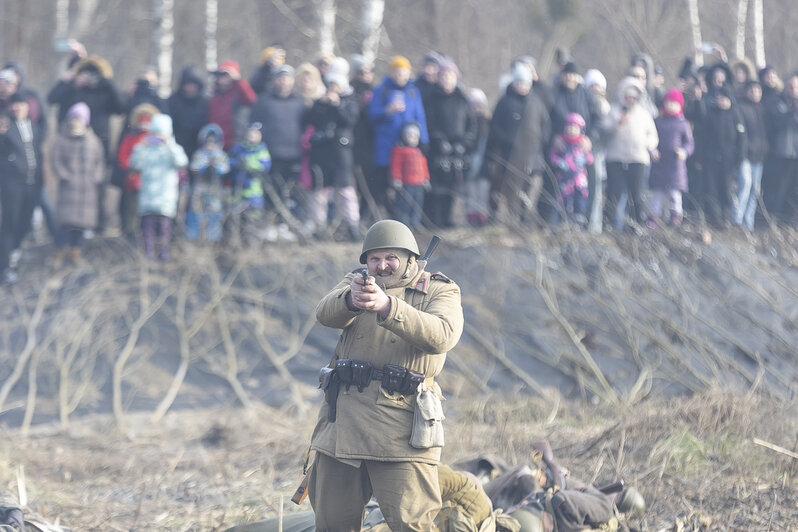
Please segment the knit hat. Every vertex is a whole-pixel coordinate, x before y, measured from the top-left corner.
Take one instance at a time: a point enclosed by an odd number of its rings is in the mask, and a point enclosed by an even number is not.
[[[408,134],[412,134],[418,139],[420,135],[420,128],[418,124],[414,122],[409,122],[404,124],[401,131],[401,138],[403,142]]]
[[[130,113],[129,126],[133,128],[137,128],[143,123],[149,123],[154,115],[160,112],[156,106],[146,102],[135,106]]]
[[[390,69],[395,69],[402,68],[410,70],[412,68],[410,61],[406,57],[397,55],[392,58],[389,64]]]
[[[574,74],[578,73],[578,70],[576,65],[573,61],[569,61],[563,66],[562,73],[565,74],[574,73]]]
[[[228,74],[232,79],[237,80],[241,78],[240,67],[238,62],[233,60],[226,60],[221,63],[215,73],[217,74]]]
[[[445,60],[440,63],[439,71],[439,75],[446,71],[452,71],[459,80],[461,75],[456,64],[452,61],[448,60]]]
[[[441,64],[443,57],[437,52],[432,52],[426,53],[423,59],[423,64],[433,63],[436,64]]]
[[[358,54],[355,54],[350,57],[350,61],[351,69],[354,74],[358,73],[365,68],[373,69],[373,62],[369,61],[362,55]]]
[[[346,92],[350,89],[349,81],[347,76],[341,73],[337,72],[329,72],[324,78],[327,85],[334,84],[340,88],[342,92]]]
[[[21,91],[17,91],[9,97],[9,103],[29,103],[27,98]]]
[[[467,92],[466,97],[473,107],[483,110],[488,110],[488,100],[486,95],[484,91],[478,88],[470,88]]]
[[[77,118],[81,120],[85,126],[90,124],[90,118],[91,114],[90,109],[86,103],[82,102],[78,102],[69,108],[66,114],[66,119]]]
[[[513,82],[521,82],[531,84],[533,80],[532,72],[526,64],[518,62],[514,65],[512,71],[512,78]]]
[[[595,69],[589,69],[585,74],[584,78],[585,80],[585,87],[590,88],[594,85],[601,87],[602,91],[606,91],[607,86],[607,82],[605,76],[599,70]]]
[[[283,75],[293,76],[295,75],[295,71],[293,67],[289,65],[281,65],[274,73],[274,77],[276,78]]]
[[[676,88],[671,88],[665,95],[663,99],[663,105],[662,110],[663,114],[668,114],[674,116],[681,116],[683,113],[684,101],[684,97],[681,91]],[[667,112],[664,104],[669,101],[674,101],[680,105],[680,111],[676,115]]]
[[[151,121],[150,128],[150,132],[156,134],[160,134],[168,136],[172,136],[172,121],[169,115],[159,113],[153,116]]]
[[[533,56],[529,55],[524,55],[519,57],[514,61],[516,62],[520,62],[524,63],[528,65],[532,65],[533,67],[537,68],[537,62],[535,58]]]
[[[270,60],[278,51],[284,52],[284,48],[278,44],[273,44],[262,51],[260,55],[260,63],[264,64]],[[279,60],[281,60],[280,64],[284,64],[285,58],[283,53]]]
[[[9,83],[16,83],[18,78],[15,72],[11,68],[7,68],[0,71],[0,79]]]
[[[567,115],[565,119],[565,125],[577,125],[581,130],[585,128],[586,124],[584,118],[578,113],[574,113],[572,112]]]

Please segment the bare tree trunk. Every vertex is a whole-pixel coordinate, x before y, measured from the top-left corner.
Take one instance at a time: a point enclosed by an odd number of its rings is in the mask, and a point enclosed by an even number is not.
[[[82,40],[91,27],[95,19],[95,15],[98,5],[98,0],[78,0],[78,7],[77,18],[73,35],[78,41]]]
[[[703,55],[701,51],[701,45],[702,41],[700,21],[698,5],[698,0],[687,0],[688,7],[693,40],[694,52],[694,62],[697,67],[703,66]]]
[[[218,15],[218,0],[206,0],[205,9],[206,13],[205,32],[205,64],[207,72],[211,72],[216,69],[218,62],[217,37]]]
[[[362,54],[368,62],[372,62],[376,59],[380,38],[384,13],[385,4],[385,0],[364,0],[362,12],[362,25],[363,33]]]
[[[56,19],[55,40],[67,39],[69,35],[69,10],[70,0],[57,0],[56,5]]]
[[[763,0],[754,0],[754,11],[753,15],[754,23],[755,59],[756,66],[760,68],[764,67],[766,63],[764,40],[763,6]]]
[[[749,0],[738,0],[736,38],[735,55],[737,59],[741,59],[745,57],[746,24],[748,10]]]
[[[319,29],[318,33],[319,37],[319,50],[322,55],[330,56],[334,55],[335,41],[336,4],[336,0],[319,0]]]
[[[153,4],[155,16],[156,24],[154,35],[154,48],[156,55],[156,61],[159,77],[159,93],[161,97],[168,97],[171,88],[172,68],[174,37],[174,0],[154,0]]]

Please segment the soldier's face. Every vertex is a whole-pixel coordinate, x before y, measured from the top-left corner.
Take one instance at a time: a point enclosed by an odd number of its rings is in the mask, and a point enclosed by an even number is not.
[[[380,286],[390,287],[399,282],[406,269],[409,257],[409,253],[396,249],[379,249],[368,252],[367,257],[367,265],[370,275],[374,277]]]

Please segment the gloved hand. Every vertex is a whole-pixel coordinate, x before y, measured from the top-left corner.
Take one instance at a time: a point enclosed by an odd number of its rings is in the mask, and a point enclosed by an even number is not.
[[[397,191],[402,189],[403,188],[403,184],[402,181],[395,179],[391,182],[393,189],[397,190]]]
[[[425,191],[430,191],[431,189],[431,182],[429,181],[425,181],[422,185]]]

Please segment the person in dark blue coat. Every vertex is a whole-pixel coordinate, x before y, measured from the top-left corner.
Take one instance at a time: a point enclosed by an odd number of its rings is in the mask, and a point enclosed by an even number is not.
[[[403,124],[414,122],[420,127],[420,144],[425,147],[429,142],[426,120],[420,92],[410,79],[411,65],[408,59],[402,56],[397,56],[391,59],[389,75],[375,88],[369,110],[369,116],[374,125],[374,157],[375,171],[369,186],[372,195],[377,203],[384,207],[386,203],[386,190],[388,185],[391,150],[398,140]]]

